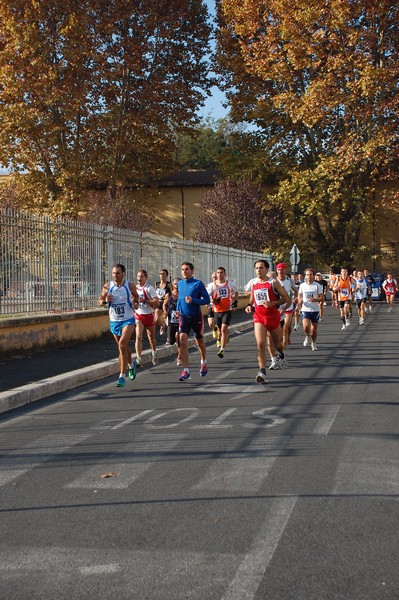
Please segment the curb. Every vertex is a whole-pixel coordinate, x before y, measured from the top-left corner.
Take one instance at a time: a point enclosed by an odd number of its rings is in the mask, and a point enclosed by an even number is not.
[[[76,370],[32,383],[0,393],[0,414],[32,403],[43,399],[75,388],[116,374],[118,358]],[[177,349],[174,344],[173,346],[162,346],[157,349],[158,358],[164,358],[177,354]],[[251,329],[253,325],[253,320],[231,325],[229,329],[230,334]],[[146,350],[142,356],[142,363],[147,364],[151,362],[151,350]],[[203,336],[206,343],[213,341],[212,332],[208,332]],[[189,339],[189,348],[195,345],[194,339]]]

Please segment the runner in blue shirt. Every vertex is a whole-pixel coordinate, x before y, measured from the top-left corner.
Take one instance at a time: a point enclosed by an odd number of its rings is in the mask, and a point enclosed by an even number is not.
[[[191,329],[194,332],[195,338],[201,357],[200,377],[205,377],[207,373],[206,348],[203,337],[204,327],[204,321],[201,309],[201,305],[208,305],[210,302],[210,298],[203,281],[193,278],[194,267],[192,263],[184,262],[181,266],[181,272],[182,278],[178,283],[178,293],[177,311],[179,318],[179,330],[181,353],[181,357],[183,368],[179,381],[188,381],[191,377],[190,371],[188,365],[189,360],[188,345],[188,339]]]

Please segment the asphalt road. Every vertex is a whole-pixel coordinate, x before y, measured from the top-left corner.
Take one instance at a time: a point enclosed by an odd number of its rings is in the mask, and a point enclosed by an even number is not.
[[[382,304],[362,327],[354,319],[348,331],[341,332],[337,313],[329,307],[321,325],[317,353],[303,347],[303,333],[294,332],[286,371],[269,371],[269,386],[256,385],[255,345],[252,331],[231,338],[224,360],[217,357],[215,345],[209,347],[209,374],[204,380],[199,377],[199,354],[191,353],[192,381],[180,384],[174,358],[165,359],[156,367],[146,367],[120,391],[113,377],[0,416],[0,600],[106,600],[259,600],[398,599],[398,524],[399,510],[398,439],[399,306],[389,315]]]

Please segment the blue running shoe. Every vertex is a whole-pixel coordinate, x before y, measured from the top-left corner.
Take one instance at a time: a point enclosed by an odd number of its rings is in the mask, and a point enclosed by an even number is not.
[[[207,363],[202,363],[204,364],[201,364],[200,372],[200,376],[203,377],[205,377],[207,375],[208,371],[207,367]]]
[[[116,387],[124,387],[126,384],[126,379],[123,377],[119,377],[116,384]]]
[[[187,370],[183,370],[181,375],[178,380],[178,381],[182,382],[187,381],[191,379],[191,375],[189,371]]]
[[[131,380],[134,380],[136,377],[136,372],[137,368],[136,359],[134,359],[131,367],[129,370],[128,375]]]

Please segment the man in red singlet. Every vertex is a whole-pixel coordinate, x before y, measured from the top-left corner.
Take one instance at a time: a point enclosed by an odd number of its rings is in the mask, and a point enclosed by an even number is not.
[[[255,262],[254,266],[257,277],[255,281],[252,283],[250,300],[245,310],[248,314],[254,312],[253,318],[254,322],[254,330],[257,346],[257,354],[259,367],[259,371],[256,377],[257,383],[268,383],[266,377],[266,344],[267,334],[269,333],[273,341],[274,346],[279,354],[279,367],[284,370],[287,366],[283,344],[282,329],[280,326],[280,313],[278,309],[279,306],[289,303],[290,299],[286,291],[277,280],[270,280],[267,276],[269,265],[266,260],[261,259]]]

